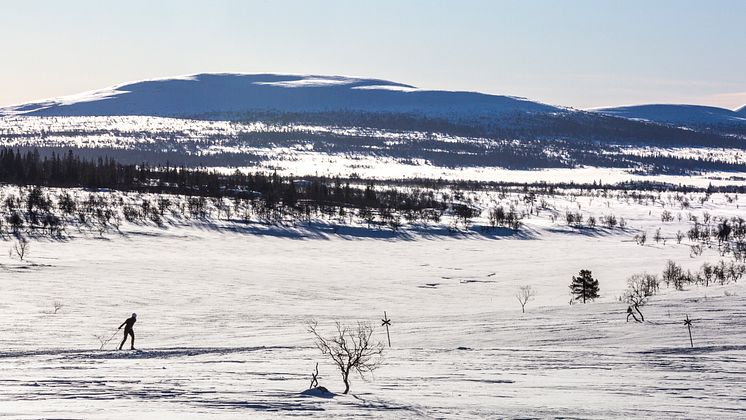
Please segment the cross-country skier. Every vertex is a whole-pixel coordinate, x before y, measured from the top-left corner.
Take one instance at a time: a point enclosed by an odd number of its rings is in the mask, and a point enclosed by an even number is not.
[[[127,339],[128,335],[131,336],[131,350],[135,350],[134,344],[135,338],[134,332],[133,330],[133,326],[136,321],[136,313],[133,313],[131,317],[125,320],[119,327],[121,330],[123,326],[125,327],[124,332],[124,336],[122,341],[118,349],[121,350]]]

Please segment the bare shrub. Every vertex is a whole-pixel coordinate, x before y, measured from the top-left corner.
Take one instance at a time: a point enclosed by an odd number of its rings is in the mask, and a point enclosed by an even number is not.
[[[682,268],[672,260],[668,260],[666,267],[663,272],[662,277],[663,281],[665,282],[667,287],[672,283],[677,290],[683,290],[684,277],[684,273]]]
[[[14,253],[21,261],[24,261],[30,251],[30,245],[27,239],[21,236],[15,242],[9,253],[11,257]]]
[[[713,279],[714,274],[714,270],[712,265],[706,262],[702,264],[701,270],[703,275],[703,279],[705,287],[708,287],[710,283]]]
[[[658,243],[663,239],[660,228],[657,228],[653,238],[656,243]]]
[[[644,273],[638,273],[629,277],[627,281],[628,287],[624,295],[624,300],[636,310],[640,316],[642,321],[644,321],[644,316],[639,307],[645,305],[649,297],[654,295],[659,290],[659,281],[657,276]]]
[[[655,295],[659,291],[660,285],[660,280],[658,276],[646,273],[638,273],[631,276],[627,279],[628,287],[631,289],[639,290],[645,298]]]
[[[601,221],[607,228],[611,229],[617,226],[618,222],[618,221],[615,215],[611,214],[610,215],[601,217]]]
[[[578,212],[573,212],[567,211],[565,215],[565,218],[568,226],[578,227],[582,227],[583,221],[584,218],[582,213]]]
[[[518,291],[515,295],[520,304],[522,309],[522,313],[525,313],[525,306],[529,300],[536,296],[536,291],[529,285],[520,286]]]
[[[704,249],[702,245],[700,244],[695,244],[690,246],[690,257],[694,258],[694,257],[702,255]]]
[[[380,366],[382,361],[381,356],[384,349],[383,343],[371,341],[374,328],[368,323],[358,322],[356,326],[344,326],[336,321],[336,331],[328,337],[323,336],[317,329],[318,323],[314,319],[308,323],[308,331],[313,335],[316,346],[324,355],[328,355],[340,371],[345,387],[344,394],[348,394],[350,387],[349,375],[353,372],[357,372],[363,380],[366,374],[371,373]]]

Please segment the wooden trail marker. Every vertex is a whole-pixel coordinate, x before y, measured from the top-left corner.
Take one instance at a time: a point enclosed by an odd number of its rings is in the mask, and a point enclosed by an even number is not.
[[[388,342],[389,347],[391,347],[390,337],[389,328],[390,324],[391,326],[391,321],[387,316],[386,311],[384,311],[384,317],[382,320],[382,326],[384,326],[386,327]]]
[[[691,330],[692,320],[688,319],[688,313],[684,322],[684,325],[686,325],[688,329],[689,334],[690,342],[691,347],[693,348],[693,344]]]
[[[311,383],[309,389],[311,389],[315,388],[319,386],[318,381],[318,363],[316,363],[315,374],[313,371],[312,374],[312,378]]]

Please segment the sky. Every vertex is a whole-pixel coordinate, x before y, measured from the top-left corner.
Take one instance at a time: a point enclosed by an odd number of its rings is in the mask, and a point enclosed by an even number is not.
[[[552,104],[584,108],[645,103],[691,103],[736,108],[746,103],[746,0],[689,1],[685,0],[574,0],[536,1],[464,0],[346,0],[214,0],[210,1],[182,0],[27,0],[2,2],[0,9],[0,106],[82,92],[136,80],[206,72],[276,73],[342,75],[381,78],[429,89],[463,90],[519,96]]]

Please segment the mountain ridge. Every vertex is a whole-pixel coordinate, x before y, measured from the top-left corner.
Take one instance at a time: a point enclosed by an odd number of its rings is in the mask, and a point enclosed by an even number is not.
[[[659,123],[692,126],[702,125],[706,126],[719,125],[746,125],[746,107],[735,111],[724,108],[702,105],[680,104],[643,104],[615,107],[597,108],[590,111],[629,119],[644,120]]]
[[[457,129],[446,127],[450,132],[473,135],[491,135],[543,138],[564,138],[591,141],[600,137],[608,140],[637,137],[644,142],[661,135],[672,139],[689,129],[716,135],[746,135],[746,106],[736,110],[700,105],[658,104],[636,105],[581,110],[547,104],[520,97],[473,92],[420,89],[412,85],[379,79],[345,76],[303,75],[262,73],[200,73],[189,75],[135,81],[77,94],[0,108],[0,116],[149,116],[224,120],[277,119],[286,122],[315,122],[331,125],[376,124],[385,128],[435,130],[443,128],[442,123],[459,125]],[[650,124],[667,127],[668,131],[657,131],[645,126]]]
[[[256,111],[309,112],[348,111],[410,113],[431,117],[458,116],[485,116],[516,112],[561,112],[565,109],[517,97],[485,94],[476,92],[422,90],[410,85],[383,80],[336,76],[223,73],[202,73],[174,78],[154,79],[122,84],[84,93],[1,108],[0,113],[8,115],[57,116],[107,116],[124,115],[185,116],[212,113],[235,113]]]

